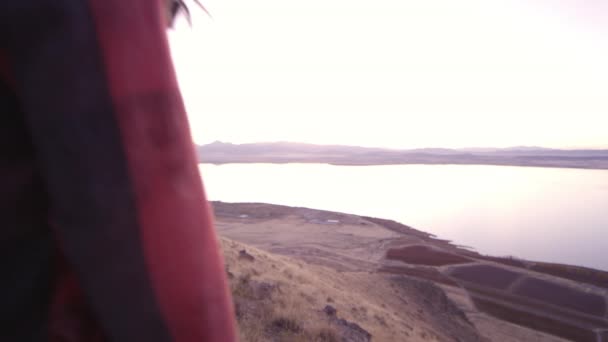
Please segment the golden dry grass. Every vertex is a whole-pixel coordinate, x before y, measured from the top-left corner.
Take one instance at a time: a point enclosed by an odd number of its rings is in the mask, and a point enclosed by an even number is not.
[[[439,332],[434,331],[432,325],[425,320],[423,307],[414,300],[409,299],[382,276],[365,272],[340,273],[326,267],[309,264],[283,256],[274,255],[240,243],[226,239],[222,239],[225,260],[231,288],[237,308],[237,317],[242,341],[252,342],[263,341],[317,341],[321,342],[340,341],[340,332],[336,325],[331,323],[323,309],[328,304],[336,308],[338,317],[357,324],[372,334],[374,341],[406,341],[410,340],[443,341],[449,340]],[[268,296],[261,296],[256,289],[261,286],[268,286],[274,288]],[[245,250],[256,259],[251,261],[239,257],[240,250]]]
[[[481,340],[479,334],[493,341],[557,341],[550,336],[494,319],[478,312],[465,291],[453,286],[443,286],[443,292],[431,283],[416,281],[407,276],[378,273],[379,267],[401,265],[384,257],[387,249],[414,244],[429,244],[450,252],[457,248],[441,241],[432,242],[421,233],[400,232],[391,229],[357,216],[306,209],[260,204],[236,204],[220,203],[216,210],[216,226],[221,236],[227,267],[231,275],[231,284],[240,314],[238,318],[243,341],[331,341],[336,338],[341,341],[344,336],[343,326],[338,326],[322,310],[328,304],[337,309],[337,317],[357,324],[373,335],[373,341],[428,341]],[[454,311],[443,296],[444,292],[465,312],[474,326],[467,322],[462,312]],[[267,284],[273,288],[270,295],[260,297],[259,284]],[[239,251],[245,249],[255,259],[239,258]],[[323,224],[329,219],[336,221],[340,224]]]

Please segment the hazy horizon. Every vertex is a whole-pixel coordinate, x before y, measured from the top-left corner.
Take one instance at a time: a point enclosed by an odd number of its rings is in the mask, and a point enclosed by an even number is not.
[[[411,148],[412,149],[452,149],[456,150],[477,149],[515,149],[519,148],[524,149],[549,149],[572,150],[608,150],[608,145],[601,147],[566,148],[551,148],[543,146],[517,145],[507,146],[502,147],[492,146],[473,146],[455,147],[431,146]],[[214,140],[196,144],[202,146],[217,143],[238,145],[247,144],[304,144],[326,146],[337,146],[352,147],[373,148],[400,149],[409,149],[407,148],[396,148],[379,146],[357,145],[333,144],[320,144],[313,142],[289,141],[285,140],[279,141],[256,141],[240,143],[223,140]]]
[[[534,146],[565,149],[608,149],[605,129],[608,125],[608,105],[604,90],[608,74],[608,31],[605,19],[608,3],[586,0],[545,1],[501,0],[431,1],[381,0],[374,2],[335,0],[296,2],[281,0],[205,0],[204,4],[214,16],[210,19],[192,5],[193,25],[190,30],[183,18],[170,34],[170,42],[195,141],[202,145],[216,140],[243,143],[265,141],[294,141],[306,143],[393,148],[450,148]]]

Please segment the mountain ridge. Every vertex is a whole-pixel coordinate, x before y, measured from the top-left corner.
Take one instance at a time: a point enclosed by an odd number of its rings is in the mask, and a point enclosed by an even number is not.
[[[292,142],[270,142],[238,144],[216,141],[209,144],[196,146],[200,162],[216,164],[235,163],[323,163],[339,165],[386,165],[409,164],[441,164],[486,165],[552,167],[593,169],[608,169],[608,149],[556,149],[531,146],[517,146],[505,148],[482,148],[476,147],[459,149],[435,148],[397,149],[340,145],[321,145]]]

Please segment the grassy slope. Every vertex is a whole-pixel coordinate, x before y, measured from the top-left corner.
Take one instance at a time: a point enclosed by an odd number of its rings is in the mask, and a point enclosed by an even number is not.
[[[430,300],[424,297],[415,286],[401,286],[384,275],[361,272],[340,273],[326,267],[309,264],[283,256],[274,255],[228,239],[221,239],[228,273],[235,302],[242,341],[341,341],[348,334],[322,310],[329,304],[337,310],[337,317],[357,324],[372,335],[374,341],[454,341],[454,330],[463,330],[476,340],[475,329],[458,315],[441,317],[442,321],[453,322],[451,326],[439,325]],[[253,258],[238,256],[242,249]]]

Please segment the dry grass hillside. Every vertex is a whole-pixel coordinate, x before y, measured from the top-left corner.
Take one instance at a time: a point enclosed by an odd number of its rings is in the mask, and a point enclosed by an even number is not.
[[[284,256],[275,255],[241,243],[223,238],[222,243],[242,341],[371,341],[448,341],[452,340],[471,341],[482,340],[464,314],[449,302],[441,290],[432,284],[366,272],[340,272],[324,266],[310,264]]]
[[[310,209],[251,203],[234,204],[213,202],[217,228],[222,240],[228,274],[234,297],[237,316],[243,341],[487,341],[510,342],[528,341],[553,342],[566,340],[595,342],[608,341],[608,272],[515,259],[484,256],[394,221]]]

